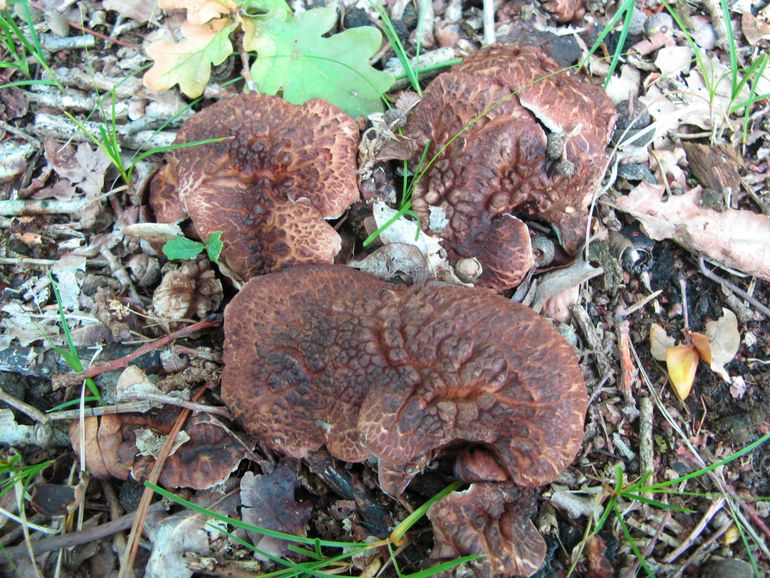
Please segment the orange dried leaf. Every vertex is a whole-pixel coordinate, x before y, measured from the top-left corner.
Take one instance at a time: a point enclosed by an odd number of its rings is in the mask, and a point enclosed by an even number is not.
[[[650,327],[650,351],[654,358],[659,361],[665,361],[667,352],[670,348],[675,346],[675,340],[666,333],[665,329],[657,324],[652,324]]]
[[[693,345],[700,355],[701,357],[706,363],[711,364],[712,360],[712,349],[708,339],[705,335],[695,332],[691,332],[691,338]]]
[[[666,357],[666,361],[670,380],[673,388],[678,398],[682,401],[687,398],[691,390],[694,380],[699,360],[699,354],[695,348],[687,345],[678,345],[667,350]]]

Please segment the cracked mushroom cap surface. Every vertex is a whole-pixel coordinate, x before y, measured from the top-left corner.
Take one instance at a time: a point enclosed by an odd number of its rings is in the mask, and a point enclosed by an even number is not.
[[[444,561],[467,555],[480,555],[484,557],[454,569],[448,576],[467,576],[468,568],[476,578],[505,578],[513,576],[531,576],[542,566],[546,555],[546,543],[530,519],[535,509],[535,497],[531,490],[523,492],[508,484],[477,483],[464,492],[454,492],[432,506],[427,514],[433,525],[435,545],[431,558]]]
[[[355,463],[373,455],[379,459],[380,483],[391,496],[400,493],[417,473],[441,450],[459,444],[482,446],[517,485],[535,487],[552,481],[570,464],[581,446],[587,401],[586,388],[573,350],[549,323],[527,308],[486,291],[431,282],[407,287],[394,285],[343,266],[301,266],[250,280],[225,309],[225,366],[222,377],[222,397],[245,429],[282,453],[299,459],[325,445],[334,457]]]
[[[559,66],[535,48],[496,45],[485,48],[428,84],[422,100],[411,113],[404,134],[411,139],[416,154],[411,160],[416,166],[429,140],[428,160],[443,151],[413,189],[413,208],[427,224],[431,211],[442,210],[449,223],[444,229],[430,232],[443,238],[451,259],[477,257],[485,269],[478,283],[499,291],[515,286],[526,274],[526,260],[531,258],[527,247],[514,251],[519,229],[500,219],[509,213],[554,224],[558,228],[566,250],[573,254],[584,237],[589,205],[609,160],[605,150],[615,121],[615,107],[603,90],[568,72],[558,72]]]
[[[222,141],[173,150],[166,157],[166,165],[158,172],[151,185],[150,202],[160,222],[177,221],[189,215],[202,239],[217,231],[223,231],[223,256],[231,269],[245,278],[279,269],[288,264],[331,263],[342,245],[340,237],[324,219],[339,217],[358,196],[356,174],[358,127],[353,119],[329,103],[316,99],[297,107],[278,97],[249,93],[219,102],[197,113],[185,122],[176,137],[176,144],[223,137]]]

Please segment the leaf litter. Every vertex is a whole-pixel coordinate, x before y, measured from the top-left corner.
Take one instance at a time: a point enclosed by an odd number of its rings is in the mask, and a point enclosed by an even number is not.
[[[746,116],[737,104],[768,92],[768,69],[734,91],[727,44],[713,44],[720,21],[698,10],[691,15],[696,49],[676,30],[631,36],[636,50],[610,82],[614,101],[652,114],[639,132],[655,135],[653,145],[622,146],[615,179],[595,207],[592,233],[603,239],[609,229],[629,245],[614,257],[622,267],[618,286],[611,290],[602,277],[571,287],[566,298],[545,308],[582,354],[584,372],[595,389],[582,456],[545,495],[537,520],[572,554],[548,553],[548,571],[565,572],[573,561],[576,576],[639,565],[618,521],[583,542],[564,529],[571,524],[581,532],[600,518],[620,464],[629,483],[653,468],[658,482],[697,468],[694,454],[715,461],[731,454],[766,432],[766,418],[738,421],[767,413],[769,335],[761,311],[728,284],[700,275],[696,257],[704,255],[724,267],[720,273],[758,302],[767,303],[767,152],[770,148],[765,103],[757,100]],[[53,267],[73,337],[100,326],[106,333],[88,332],[97,349],[78,349],[85,365],[101,363],[116,344],[129,352],[196,317],[221,311],[221,305],[194,306],[175,320],[151,303],[162,278],[163,243],[180,235],[205,245],[186,224],[158,226],[150,221],[141,189],[113,190],[116,174],[105,155],[76,131],[52,133],[42,119],[58,118],[65,105],[44,110],[33,98],[3,119],[24,134],[7,132],[3,142],[4,200],[24,201],[25,212],[4,211],[0,362],[20,388],[15,395],[43,411],[68,403],[51,415],[75,410],[80,387],[51,391],[48,367],[29,374],[52,344],[66,345],[45,267]],[[343,20],[331,5],[252,1],[239,8],[228,0],[164,1],[155,8],[150,2],[104,3],[106,14],[85,1],[82,24],[113,39],[86,51],[76,47],[51,53],[56,75],[69,80],[68,89],[99,99],[113,88],[133,112],[116,120],[127,130],[176,130],[182,95],[219,99],[242,91],[224,83],[242,73],[250,87],[300,101],[322,96],[362,118],[370,114],[375,146],[361,149],[360,169],[379,199],[393,198],[403,176],[386,161],[388,150],[403,147],[379,97],[394,81],[381,70],[381,45],[369,5],[347,5]],[[224,467],[221,487],[191,494],[208,505],[230,492],[224,513],[301,535],[365,539],[367,525],[358,523],[356,500],[341,500],[303,464],[270,466],[275,457],[243,445],[225,423],[197,416],[166,466],[188,482],[227,442],[235,457],[249,456],[251,461]],[[705,571],[722,557],[749,558],[740,541],[730,543],[737,531],[719,510],[709,526],[710,500],[652,493],[653,499],[700,509],[686,515],[637,501],[621,519],[658,573]],[[148,528],[154,549],[144,575],[188,576],[214,558],[222,569],[237,571],[250,553],[205,525],[204,517],[184,511],[156,514]],[[406,215],[382,236],[383,247],[363,251],[353,209],[338,226],[343,238],[356,238],[348,260],[404,282],[456,278],[439,244]],[[214,334],[173,347],[178,364],[161,364],[157,350],[139,359],[159,385],[131,395],[174,396],[157,387],[193,388],[217,383],[221,338]],[[99,456],[110,446],[126,452],[119,477],[147,477],[155,458],[140,455],[136,436],[163,442],[169,427],[153,413],[88,417],[95,443],[101,419],[112,433],[90,455]],[[435,37],[454,57],[479,44],[483,31],[483,10],[468,3],[438,3],[422,25],[437,31],[454,24],[453,33]],[[731,14],[741,64],[752,65],[767,46],[767,10],[738,3]],[[365,489],[396,521],[435,491],[434,471],[418,479],[399,504],[380,495],[368,467],[341,465],[354,484]],[[770,495],[766,474],[767,448],[759,447],[741,463],[724,465],[729,482],[747,496]],[[411,6],[392,8],[401,40],[413,56],[419,14]],[[81,508],[94,524],[110,499],[92,482]],[[120,396],[109,373],[96,379],[113,407],[136,402]],[[739,502],[738,510],[754,521],[768,518],[766,501]],[[521,9],[511,3],[498,8],[498,38],[520,23],[506,14]],[[23,103],[40,89],[24,86],[3,93],[0,102]],[[532,273],[538,283],[571,266],[557,251],[555,264]],[[165,44],[147,44],[148,58],[137,50],[144,36],[160,36],[142,23],[160,23]],[[383,204],[368,212],[380,227],[398,211]],[[415,572],[431,545],[424,534],[409,547],[418,550]],[[210,274],[224,285],[224,303],[234,291],[215,263]],[[543,29],[565,30],[536,9],[534,20]],[[284,553],[283,545],[239,533],[268,550]],[[30,464],[52,449],[19,448]],[[165,118],[153,117],[158,99],[173,98]],[[144,80],[158,95],[137,85],[142,64],[152,65]],[[76,452],[57,452],[60,465],[71,466]],[[750,550],[763,570],[766,553],[756,544]],[[637,7],[649,21],[656,9],[648,2]],[[691,145],[713,147],[699,162]],[[608,21],[601,7],[593,6],[588,17]],[[657,395],[662,404],[647,415],[646,402]],[[294,45],[300,57],[281,67]],[[353,25],[353,16],[363,16],[366,30]],[[95,574],[97,557],[82,556]],[[30,422],[17,411],[16,429]],[[13,70],[1,82],[23,80]],[[342,60],[346,74],[325,59]],[[217,404],[217,396],[207,391],[205,402]],[[678,392],[669,391],[668,380],[681,384]],[[188,445],[190,462],[179,460]],[[92,122],[112,122],[96,113]],[[720,487],[702,477],[710,491]],[[134,483],[111,481],[117,489]]]

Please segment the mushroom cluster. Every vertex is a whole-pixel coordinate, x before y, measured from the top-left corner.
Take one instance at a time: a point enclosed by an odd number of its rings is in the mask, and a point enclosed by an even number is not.
[[[192,116],[179,130],[175,143],[188,143],[210,139],[223,140],[173,150],[151,184],[150,203],[159,222],[174,222],[190,217],[202,239],[217,231],[223,231],[223,256],[230,269],[246,279],[293,264],[310,263],[331,263],[341,247],[340,237],[324,219],[338,218],[357,197],[356,162],[359,129],[353,119],[329,103],[316,98],[298,107],[278,97],[249,93],[219,102]]]
[[[608,163],[606,148],[616,117],[614,106],[603,90],[567,72],[535,48],[494,45],[479,51],[449,72],[439,75],[426,89],[422,100],[413,111],[404,130],[413,152],[412,165],[417,166],[428,144],[427,160],[437,157],[416,185],[411,199],[425,229],[442,238],[453,263],[462,258],[478,258],[484,269],[478,284],[501,291],[519,284],[533,264],[529,233],[519,216],[542,221],[557,227],[565,249],[573,254],[584,237],[590,201]]]
[[[334,457],[353,463],[376,457],[380,486],[389,495],[398,495],[435,456],[447,449],[469,448],[457,470],[468,473],[469,481],[507,481],[522,487],[537,487],[552,481],[571,463],[581,446],[587,401],[586,387],[572,349],[550,324],[527,308],[483,289],[472,289],[433,282],[408,287],[391,284],[344,266],[307,265],[251,279],[226,308],[222,396],[246,431],[281,453],[300,459],[325,446]]]

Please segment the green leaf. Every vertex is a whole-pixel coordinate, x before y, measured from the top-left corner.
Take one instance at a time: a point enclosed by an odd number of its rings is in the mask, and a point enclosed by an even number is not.
[[[395,79],[389,74],[375,69],[369,65],[369,58],[380,48],[382,40],[381,33],[375,27],[361,27],[350,29],[330,37],[323,37],[337,22],[337,12],[331,8],[318,8],[294,15],[285,14],[285,19],[269,14],[265,17],[245,18],[243,24],[245,50],[258,52],[258,56],[251,68],[251,76],[261,92],[273,95],[280,93],[288,101],[299,105],[313,98],[321,98],[337,106],[352,116],[360,116],[383,110],[382,96],[392,85]]]
[[[178,236],[170,240],[163,246],[163,252],[169,260],[191,260],[197,257],[204,249],[204,244],[199,242],[194,241],[181,236]]]
[[[215,262],[219,259],[223,246],[222,237],[223,231],[216,231],[210,235],[205,241],[205,244],[207,255],[210,261]]]

